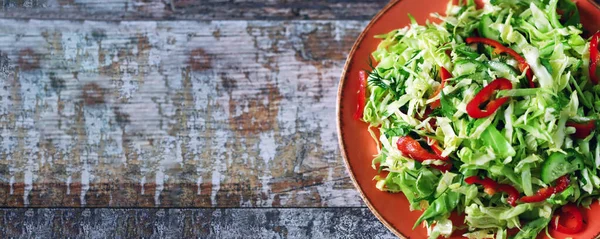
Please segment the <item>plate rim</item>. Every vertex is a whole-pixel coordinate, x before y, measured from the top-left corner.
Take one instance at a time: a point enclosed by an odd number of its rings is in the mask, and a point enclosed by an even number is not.
[[[343,70],[341,73],[340,80],[338,87],[336,106],[336,124],[338,140],[338,144],[345,166],[347,172],[350,176],[352,182],[356,190],[358,191],[361,198],[369,209],[382,224],[389,230],[398,237],[404,239],[410,239],[404,235],[394,227],[386,220],[383,217],[374,207],[358,183],[348,159],[347,155],[345,142],[343,138],[341,115],[342,106],[341,105],[344,87],[346,83],[347,73],[351,63],[351,59],[369,31],[377,21],[395,5],[403,0],[392,0],[375,15],[357,38],[348,54]]]

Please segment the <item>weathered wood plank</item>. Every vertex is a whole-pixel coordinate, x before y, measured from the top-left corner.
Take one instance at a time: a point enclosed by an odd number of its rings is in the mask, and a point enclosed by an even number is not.
[[[200,1],[188,0],[113,0],[107,1],[83,0],[4,0],[0,14],[1,18],[45,19],[92,20],[216,20],[289,20],[293,19],[330,20],[368,20],[386,4],[389,0],[330,0],[326,1],[318,0],[270,0],[266,1],[254,0],[238,0],[234,1],[214,0],[204,0]]]
[[[335,105],[338,80],[347,52],[367,21],[217,21],[121,22],[12,20],[0,19],[0,206],[192,206],[197,207],[344,206],[361,206],[362,202],[350,182],[338,151],[335,124]]]
[[[329,208],[327,209],[0,209],[0,237],[5,238],[208,238],[345,238],[395,238],[366,208]]]

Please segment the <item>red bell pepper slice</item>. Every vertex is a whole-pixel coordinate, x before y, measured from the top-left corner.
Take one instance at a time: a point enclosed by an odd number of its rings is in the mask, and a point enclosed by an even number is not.
[[[512,89],[512,83],[508,80],[504,78],[499,78],[489,83],[487,86],[486,86],[468,103],[466,108],[468,115],[474,118],[482,118],[487,117],[491,115],[502,105],[508,101],[508,97],[503,97],[492,100],[491,99],[494,94],[496,90],[501,90]],[[488,102],[483,111],[480,107],[484,102]]]
[[[506,184],[501,184],[498,186],[498,190],[502,192],[504,192],[508,194],[507,201],[512,207],[516,206],[518,198],[519,198],[520,194],[517,189],[510,185]]]
[[[541,202],[545,200],[551,196],[554,192],[554,188],[550,187],[545,187],[547,188],[542,188],[537,191],[536,194],[529,196],[524,196],[520,198],[520,201],[524,203],[528,203]]]
[[[421,121],[422,121],[428,118],[429,116],[433,111],[430,107],[427,107],[425,110],[424,114],[422,116],[416,115],[415,118]],[[436,119],[435,117],[431,117],[429,121],[429,125],[434,129],[436,128]]]
[[[443,161],[448,161],[449,157],[447,156],[442,156],[443,152],[443,149],[439,144],[437,140],[426,137],[428,144],[431,148],[433,152],[437,155],[438,159],[442,160]],[[440,171],[445,172],[449,171],[452,167],[452,163],[450,162],[445,162],[444,164],[440,165],[430,164],[429,166],[432,168],[438,169]]]
[[[439,88],[433,93],[432,98],[438,95],[444,87],[448,79],[452,78],[452,76],[450,72],[446,69],[443,67],[441,67],[440,72],[441,80],[441,84]],[[433,109],[434,109],[440,106],[441,102],[440,103],[440,99],[430,103],[430,107]]]
[[[435,143],[430,146],[434,152],[438,157],[440,159],[445,161],[448,160],[448,156],[442,156],[443,151],[443,147],[442,149],[437,142],[438,141],[434,141],[434,142]]]
[[[533,78],[534,74],[529,65],[523,57],[511,48],[505,46],[499,42],[491,39],[479,37],[470,37],[466,39],[466,44],[477,43],[482,43],[490,46],[495,48],[493,52],[497,54],[506,53],[512,56],[518,63],[519,68],[522,72],[526,71],[526,74],[529,81],[529,86],[532,88],[536,87],[533,82]]]
[[[359,74],[359,82],[358,80],[359,85],[359,89],[357,93],[357,107],[354,116],[354,120],[358,120],[362,119],[366,102],[366,91],[367,79],[366,72],[364,71],[360,71]]]
[[[435,154],[428,151],[422,147],[418,141],[409,136],[404,136],[399,138],[397,142],[397,148],[401,151],[403,155],[407,156],[417,161],[422,162],[426,160],[433,159],[439,159],[441,160],[439,156]]]
[[[554,229],[559,232],[569,234],[573,234],[581,232],[584,228],[583,216],[577,207],[571,204],[562,206],[560,210],[561,211],[557,211],[559,214],[553,217],[552,225]]]
[[[498,183],[489,178],[485,177],[486,178],[481,179],[477,176],[471,176],[464,179],[467,184],[478,184],[483,186],[484,188],[484,192],[485,192],[489,195],[494,195],[496,192],[496,188],[498,187]]]
[[[450,170],[452,167],[452,163],[446,163],[442,165],[429,164],[431,165],[428,165],[432,168],[438,169],[439,171],[444,172],[450,171]]]
[[[574,137],[579,139],[583,139],[590,135],[591,133],[595,128],[595,122],[596,121],[592,120],[585,123],[578,123],[570,121],[566,123],[566,126],[573,127],[577,130],[576,131],[573,135]]]
[[[589,51],[590,55],[590,60],[589,69],[590,79],[594,85],[599,83],[598,75],[597,74],[598,62],[600,62],[599,46],[600,44],[600,31],[593,35],[593,36],[590,42],[590,47]]]
[[[438,157],[440,159],[444,161],[446,161],[448,160],[448,156],[442,156],[444,150],[439,144],[437,140],[426,137],[428,145],[430,146],[432,150]]]
[[[489,178],[485,177],[481,179],[477,176],[466,177],[465,182],[468,184],[478,184],[484,186],[484,191],[489,195],[495,195],[496,191],[508,193],[507,202],[512,206],[516,206],[516,203],[520,195],[517,189],[510,185],[506,184],[499,184],[493,180]]]
[[[526,203],[541,202],[552,196],[553,194],[562,192],[563,191],[569,186],[570,182],[569,176],[567,175],[563,175],[565,176],[562,176],[556,180],[556,186],[551,186],[544,188],[539,189],[534,195],[521,197],[520,201]]]
[[[556,185],[554,188],[554,193],[559,193],[565,190],[569,187],[570,183],[570,180],[569,175],[563,175],[556,180]]]

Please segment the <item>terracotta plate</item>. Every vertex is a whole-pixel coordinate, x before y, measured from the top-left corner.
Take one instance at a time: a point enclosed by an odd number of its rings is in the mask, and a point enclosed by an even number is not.
[[[419,227],[412,231],[412,226],[421,213],[420,211],[410,212],[408,200],[401,194],[394,194],[382,192],[376,189],[373,179],[377,172],[371,168],[371,161],[376,153],[376,145],[367,132],[367,124],[354,120],[352,116],[356,108],[356,93],[358,89],[358,71],[368,69],[367,60],[371,52],[375,50],[379,40],[372,37],[375,35],[385,33],[405,26],[410,22],[406,14],[411,13],[421,25],[427,19],[431,20],[430,13],[435,12],[444,13],[448,0],[394,0],[377,14],[356,41],[350,53],[342,75],[338,93],[338,132],[341,151],[353,182],[359,191],[366,204],[382,223],[398,236],[402,238],[427,238],[426,229]],[[592,31],[600,30],[600,11],[593,6],[590,0],[579,0],[577,2],[585,28]],[[587,220],[587,226],[585,231],[577,235],[571,235],[571,237],[580,239],[595,238],[600,232],[600,206],[595,202],[590,210],[584,215]],[[555,238],[564,238],[568,235],[551,232]],[[458,235],[452,238],[462,238]],[[462,220],[455,220],[458,224]]]

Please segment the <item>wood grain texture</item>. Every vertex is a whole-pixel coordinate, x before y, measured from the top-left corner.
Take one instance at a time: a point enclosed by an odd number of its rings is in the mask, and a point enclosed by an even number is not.
[[[395,238],[390,232],[386,230],[366,208],[329,208],[327,209],[0,209],[0,237],[5,238],[208,238],[369,238]]]
[[[0,14],[1,18],[44,19],[93,20],[109,20],[113,21],[126,20],[272,20],[345,20],[368,20],[386,4],[389,0],[329,0],[325,1],[319,0],[269,0],[263,1],[253,0],[122,0],[97,1],[96,0],[4,0]]]
[[[0,165],[0,206],[73,206],[148,207],[161,206],[202,207],[280,207],[363,206],[360,198],[350,182],[338,151],[335,123],[335,108],[337,85],[346,54],[367,21],[215,21],[117,22],[1,19],[0,24]]]

